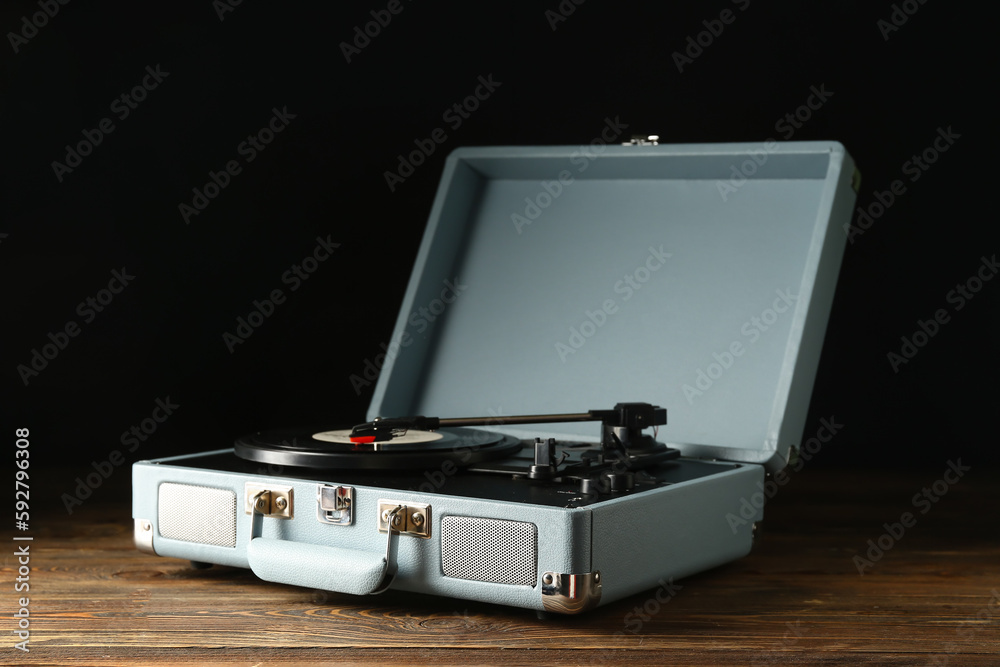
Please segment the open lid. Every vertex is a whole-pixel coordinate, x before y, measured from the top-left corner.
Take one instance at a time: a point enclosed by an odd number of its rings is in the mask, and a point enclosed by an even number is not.
[[[763,144],[460,148],[449,155],[367,418],[421,415],[444,417],[496,416],[609,409],[619,402],[647,402],[668,408],[668,425],[659,429],[658,439],[680,449],[685,455],[764,464],[770,471],[782,468],[803,429],[852,209],[854,165],[842,145],[835,142],[770,142]],[[499,425],[490,429],[517,436],[599,441],[599,424]]]

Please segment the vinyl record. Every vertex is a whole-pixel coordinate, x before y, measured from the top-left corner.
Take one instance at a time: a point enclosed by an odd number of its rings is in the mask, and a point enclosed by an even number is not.
[[[520,439],[492,432],[466,428],[443,428],[437,431],[421,431],[412,429],[405,434],[388,441],[373,443],[354,443],[349,440],[350,429],[330,429],[271,431],[254,433],[237,439],[235,443],[235,454],[246,460],[284,466],[329,469],[360,469],[381,470],[408,469],[435,466],[447,461],[463,466],[480,463],[516,453],[521,447]]]

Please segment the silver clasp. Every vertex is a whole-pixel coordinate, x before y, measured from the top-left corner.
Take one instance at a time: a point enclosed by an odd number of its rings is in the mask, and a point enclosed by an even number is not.
[[[345,526],[353,524],[354,488],[347,486],[336,486],[320,484],[317,491],[317,518],[322,523]]]

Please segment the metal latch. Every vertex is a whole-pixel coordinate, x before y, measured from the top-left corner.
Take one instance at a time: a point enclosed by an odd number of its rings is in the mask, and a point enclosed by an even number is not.
[[[426,538],[431,538],[431,505],[427,504],[379,499],[378,504],[378,528],[380,532],[389,532],[389,521],[392,521],[392,531],[400,534]]]
[[[335,486],[324,484],[319,484],[317,492],[317,501],[318,505],[317,512],[318,520],[323,523],[335,525],[351,525],[353,521],[354,488],[347,486]]]
[[[293,518],[293,488],[289,486],[279,486],[267,484],[251,483],[246,483],[244,496],[245,502],[245,514],[252,514],[255,508],[257,513],[269,517],[287,519]]]
[[[659,135],[632,135],[630,140],[621,144],[623,145],[659,145]]]

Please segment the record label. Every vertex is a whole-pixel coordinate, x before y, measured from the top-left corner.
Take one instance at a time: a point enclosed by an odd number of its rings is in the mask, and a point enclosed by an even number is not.
[[[382,442],[370,443],[379,446],[375,449],[392,449],[401,446],[438,441],[443,438],[443,434],[439,432],[414,430],[410,429],[402,436],[395,436],[390,440]],[[316,433],[312,436],[315,440],[341,444],[356,445],[350,439],[351,429],[338,429]]]

